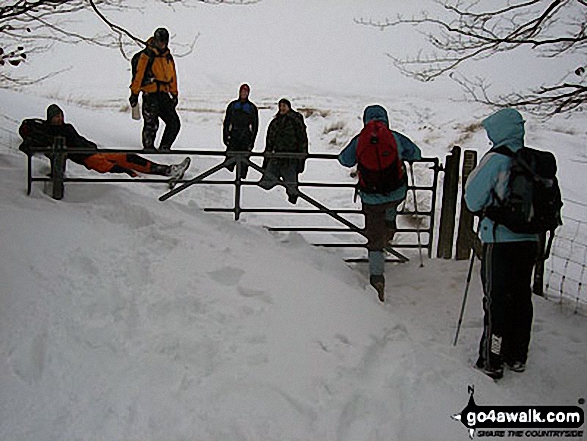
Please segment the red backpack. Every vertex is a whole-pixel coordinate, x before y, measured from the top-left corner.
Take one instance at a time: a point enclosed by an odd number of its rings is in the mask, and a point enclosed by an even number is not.
[[[404,182],[404,170],[403,163],[399,156],[397,144],[392,132],[382,120],[371,120],[365,126],[359,135],[356,153],[358,165],[357,169],[359,178],[358,186],[361,191],[368,193],[387,194],[401,186]]]

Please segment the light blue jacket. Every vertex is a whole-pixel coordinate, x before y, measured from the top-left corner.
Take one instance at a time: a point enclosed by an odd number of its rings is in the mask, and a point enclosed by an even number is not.
[[[507,156],[493,151],[496,147],[505,146],[514,152],[524,147],[524,120],[518,111],[509,108],[500,110],[482,121],[482,125],[486,131],[489,139],[493,144],[492,149],[485,154],[478,165],[469,176],[465,188],[465,201],[468,208],[474,212],[480,212],[485,208],[495,204],[495,194],[502,200],[506,195],[510,168],[512,159]],[[480,227],[480,235],[483,243],[527,241],[537,241],[540,236],[533,234],[514,233],[506,227],[500,224],[496,225],[490,218],[483,218]]]
[[[359,190],[359,194],[363,202],[367,204],[376,205],[405,199],[407,191],[407,185],[405,184],[388,194],[380,194],[364,193]],[[398,147],[398,153],[400,158],[407,161],[421,159],[421,150],[411,140],[402,134],[392,131]],[[341,152],[338,157],[340,164],[346,167],[354,167],[357,163],[356,152],[359,135],[356,135],[350,142]],[[389,128],[389,122],[387,112],[382,106],[376,105],[371,105],[366,108],[364,112],[363,119],[364,125],[374,119],[383,121]]]

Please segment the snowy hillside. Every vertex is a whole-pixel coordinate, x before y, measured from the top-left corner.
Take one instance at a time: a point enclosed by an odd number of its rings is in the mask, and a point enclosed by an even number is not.
[[[349,268],[337,257],[311,247],[295,235],[278,241],[262,228],[240,224],[198,211],[190,198],[163,204],[155,201],[156,187],[144,189],[114,185],[69,186],[66,200],[57,203],[37,190],[31,198],[22,193],[23,159],[15,154],[2,152],[1,218],[2,286],[0,383],[2,387],[0,440],[68,439],[107,440],[164,439],[255,440],[467,439],[463,427],[449,418],[465,406],[467,386],[473,384],[485,402],[505,404],[563,404],[575,401],[585,384],[584,318],[565,315],[552,303],[537,299],[535,334],[528,373],[508,377],[497,385],[469,367],[481,327],[480,285],[474,281],[460,346],[454,349],[451,345],[467,264],[432,260],[422,269],[414,263],[388,267],[389,303],[382,307],[366,284],[365,267]]]
[[[272,234],[265,229],[267,217],[248,213],[237,223],[228,216],[203,212],[202,207],[231,205],[233,194],[229,187],[196,185],[163,203],[156,199],[165,192],[165,185],[129,183],[67,184],[64,200],[54,201],[37,182],[26,196],[25,157],[18,150],[17,126],[24,117],[43,116],[48,103],[57,102],[64,108],[66,121],[103,147],[138,148],[141,125],[131,120],[127,107],[128,65],[118,54],[73,46],[47,55],[43,68],[78,60],[102,60],[98,70],[83,62],[41,86],[18,92],[0,90],[0,440],[173,440],[329,440],[467,440],[465,427],[450,418],[468,404],[467,386],[475,385],[477,404],[514,405],[574,405],[587,395],[585,318],[542,298],[535,298],[535,320],[527,372],[509,373],[498,384],[472,368],[482,327],[481,287],[476,263],[458,347],[452,345],[469,263],[426,258],[419,269],[417,251],[409,251],[410,263],[387,266],[388,300],[383,306],[368,285],[366,264],[344,264],[345,251],[312,248],[308,238],[295,233]],[[360,128],[363,107],[376,102],[387,107],[393,127],[413,139],[428,157],[444,158],[454,144],[484,152],[489,143],[477,123],[492,110],[452,100],[461,94],[449,85],[418,87],[395,74],[384,56],[370,67],[371,51],[379,56],[393,43],[380,32],[355,26],[352,17],[385,13],[390,2],[312,1],[265,1],[242,8],[198,6],[181,16],[165,8],[124,19],[146,34],[162,23],[172,23],[176,38],[202,31],[195,53],[179,62],[181,131],[175,146],[177,155],[151,157],[166,164],[182,159],[181,150],[220,150],[223,111],[243,81],[252,83],[251,99],[260,107],[260,128],[255,151],[263,151],[266,128],[282,95],[291,98],[294,108],[314,109],[306,119],[312,153],[337,153]],[[556,152],[567,217],[585,219],[585,115],[542,122],[528,116],[528,144]],[[352,182],[349,172],[335,164],[313,161],[301,179]],[[245,187],[243,199],[252,206],[289,207],[283,191]],[[312,193],[329,207],[355,207],[350,190]],[[194,157],[188,179],[216,164],[219,158]],[[95,173],[70,163],[70,176],[96,177]],[[242,35],[245,51],[234,47],[233,33],[248,24]],[[46,160],[34,159],[35,174],[47,173]],[[584,244],[587,231],[567,231]],[[282,48],[290,49],[292,55],[280,64]],[[375,72],[363,85],[366,69]],[[425,179],[427,171],[419,169],[417,179]],[[305,20],[287,20],[299,12]],[[288,224],[282,216],[271,222]]]

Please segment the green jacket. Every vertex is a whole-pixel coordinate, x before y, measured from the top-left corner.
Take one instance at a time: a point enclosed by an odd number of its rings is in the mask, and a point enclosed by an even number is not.
[[[269,125],[266,138],[266,144],[265,153],[308,153],[308,140],[303,115],[291,109],[287,114],[277,114]],[[298,172],[302,172],[304,168],[305,158],[293,159],[284,158],[284,160],[296,162]]]

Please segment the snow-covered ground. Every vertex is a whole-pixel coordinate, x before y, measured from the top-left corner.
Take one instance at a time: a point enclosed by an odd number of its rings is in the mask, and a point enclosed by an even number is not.
[[[138,148],[140,125],[132,121],[126,106],[128,71],[116,54],[105,53],[98,73],[81,65],[42,86],[20,93],[0,90],[0,440],[466,440],[465,427],[450,418],[468,403],[467,386],[475,385],[477,405],[574,405],[587,394],[585,318],[550,301],[535,297],[535,317],[528,369],[524,374],[508,373],[498,384],[471,368],[482,326],[481,290],[476,263],[458,347],[452,345],[469,263],[426,258],[421,269],[414,249],[409,263],[386,266],[388,301],[382,306],[367,283],[366,264],[344,264],[345,251],[317,249],[298,233],[272,234],[262,227],[270,221],[261,215],[245,214],[239,223],[227,216],[202,212],[202,207],[231,205],[233,195],[230,187],[194,186],[163,203],[156,200],[167,188],[162,184],[67,184],[63,201],[53,201],[38,182],[26,197],[25,158],[18,150],[17,124],[25,117],[42,116],[48,103],[59,102],[79,132],[103,146]],[[289,96],[295,108],[316,109],[307,119],[311,153],[337,153],[360,127],[363,107],[376,102],[388,108],[393,127],[413,139],[428,157],[444,158],[454,144],[484,152],[489,144],[476,124],[492,110],[452,100],[451,88],[417,88],[410,82],[387,84],[396,75],[382,56],[370,84],[358,85],[363,73],[344,57],[351,53],[358,60],[369,59],[362,47],[379,40],[378,52],[388,50],[384,34],[352,24],[353,18],[380,9],[382,2],[371,1],[372,11],[349,1],[331,11],[331,2],[301,2],[303,8],[284,1],[266,1],[245,8],[197,7],[185,14],[203,27],[195,56],[179,61],[182,129],[175,149],[221,150],[220,130],[225,106],[236,94],[240,81],[252,82],[252,100],[260,106],[261,127],[255,150],[262,151],[265,131],[281,96]],[[528,116],[528,144],[556,152],[564,196],[576,202],[565,204],[565,216],[585,220],[585,116],[541,122]],[[301,179],[352,182],[347,169],[322,161],[311,161]],[[267,192],[246,186],[243,199],[251,206],[290,207],[281,188]],[[351,190],[312,192],[313,196],[331,208],[354,208]],[[249,53],[258,60],[247,69],[248,57],[229,63],[235,31],[257,48]],[[297,48],[299,43],[308,52],[285,59],[298,73],[272,68],[282,47]],[[194,158],[187,178],[210,168],[219,158]],[[72,176],[96,176],[72,163],[67,168]],[[303,11],[306,20],[287,22],[291,9]],[[145,33],[160,24],[144,14]],[[37,175],[48,170],[45,161],[34,160]],[[117,73],[120,83],[102,75],[108,68]],[[81,50],[67,47],[63,63]],[[178,21],[175,29],[190,29],[188,19]],[[180,156],[151,158],[165,162],[179,160]],[[417,179],[426,179],[426,170],[417,170]],[[274,216],[272,223],[292,223]],[[355,36],[363,45],[350,46]]]

